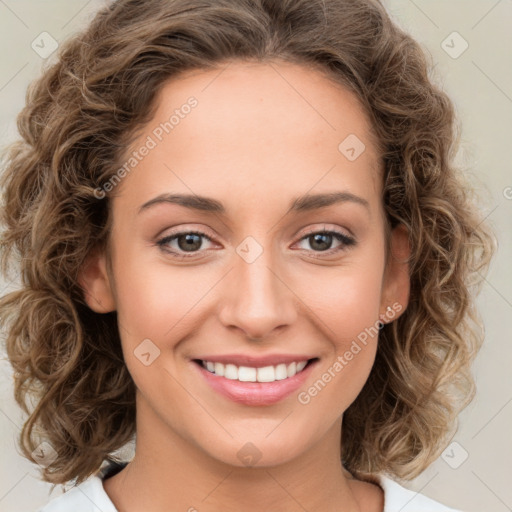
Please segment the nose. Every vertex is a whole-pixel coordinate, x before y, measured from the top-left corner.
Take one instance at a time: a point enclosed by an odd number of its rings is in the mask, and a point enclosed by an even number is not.
[[[273,263],[270,251],[265,251],[254,261],[250,263],[237,255],[233,258],[235,267],[226,277],[229,281],[225,284],[219,316],[222,323],[229,329],[242,331],[245,337],[250,340],[265,340],[272,336],[273,332],[291,325],[295,321],[297,314],[295,303],[296,299],[284,276]]]

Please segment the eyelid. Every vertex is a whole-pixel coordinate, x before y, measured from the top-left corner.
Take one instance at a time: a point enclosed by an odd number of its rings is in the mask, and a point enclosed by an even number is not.
[[[209,240],[213,242],[220,237],[211,230],[205,226],[201,225],[187,224],[179,224],[179,225],[167,228],[159,233],[155,238],[157,240],[180,234],[196,233],[200,234],[206,238],[211,239]],[[199,226],[201,227],[194,227]]]
[[[206,227],[202,226],[199,228],[195,229],[193,224],[183,226],[181,225],[175,229],[171,227],[171,231],[164,236],[160,234],[155,238],[160,239],[179,234],[197,232],[204,236],[213,242],[218,236]],[[349,238],[356,240],[356,238],[349,229],[345,228],[334,227],[334,225],[328,226],[330,225],[324,223],[321,228],[313,226],[308,228],[302,232],[298,231],[293,237],[298,239],[294,243],[301,240],[308,235],[323,232],[333,231],[338,232],[342,229],[346,232],[344,233],[340,233]]]
[[[157,236],[155,244],[167,252],[177,254],[184,255],[188,254],[185,252],[178,252],[172,249],[165,249],[166,244],[170,239],[175,240],[180,236],[190,234],[194,234],[209,241],[209,242],[213,244],[218,244],[215,240],[216,236],[210,236],[207,229],[196,229],[190,228],[184,227],[186,228],[178,228],[166,234],[161,236]],[[191,255],[203,253],[210,249],[203,249],[197,252],[193,252],[193,251],[189,253]]]
[[[347,237],[356,241],[356,237],[352,233],[351,231],[346,228],[342,228],[333,225],[329,225],[324,223],[322,228],[314,227],[309,228],[300,236],[299,240],[302,240],[306,236],[317,233],[322,232],[328,232],[332,231],[337,232]]]
[[[326,256],[336,254],[345,250],[352,246],[357,244],[356,237],[351,234],[350,230],[343,228],[349,233],[343,232],[341,227],[329,227],[324,223],[322,228],[318,227],[310,227],[299,235],[296,235],[297,239],[292,245],[296,245],[314,234],[325,233],[335,237],[341,245],[324,251],[314,251],[305,249],[301,249],[311,254],[320,259],[324,254]],[[195,256],[210,252],[213,249],[202,249],[198,251],[192,251],[188,253],[185,251],[177,251],[172,249],[166,248],[166,244],[171,238],[174,242],[178,236],[189,234],[195,234],[206,239],[211,243],[216,244],[216,235],[211,235],[211,231],[205,227],[198,229],[194,229],[192,225],[186,226],[181,225],[170,232],[162,236],[157,236],[156,245],[162,250],[168,253],[176,256],[180,256],[184,259],[193,258]],[[346,239],[341,241],[339,236]]]
[[[351,234],[344,233],[339,227],[333,227],[329,228],[325,224],[323,228],[311,228],[301,235],[293,245],[298,244],[315,234],[327,234],[334,238],[339,244],[337,247],[332,247],[324,251],[316,251],[304,249],[297,249],[304,251],[308,254],[308,257],[319,259],[325,259],[329,257],[334,257],[341,256],[343,252],[347,251],[358,244],[356,237]]]

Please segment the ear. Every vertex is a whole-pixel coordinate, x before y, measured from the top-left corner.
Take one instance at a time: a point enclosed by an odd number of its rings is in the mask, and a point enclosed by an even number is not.
[[[384,273],[379,317],[382,322],[388,323],[399,317],[403,313],[407,307],[409,299],[410,287],[410,269],[408,261],[410,254],[410,249],[408,232],[405,226],[400,224],[391,231],[390,252]]]
[[[107,267],[106,256],[103,250],[97,249],[93,249],[82,266],[78,277],[78,281],[84,292],[84,297],[87,304],[92,310],[98,313],[106,313],[116,310],[116,304]]]

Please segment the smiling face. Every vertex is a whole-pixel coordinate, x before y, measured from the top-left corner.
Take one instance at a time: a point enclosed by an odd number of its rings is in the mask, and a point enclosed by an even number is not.
[[[327,437],[338,442],[341,415],[359,394],[372,368],[378,339],[368,335],[366,344],[361,342],[361,333],[374,326],[387,307],[398,303],[405,309],[409,284],[406,266],[391,257],[387,267],[385,219],[381,198],[381,170],[366,118],[356,96],[311,69],[287,63],[260,64],[236,62],[221,70],[188,72],[168,82],[159,93],[157,113],[132,146],[137,163],[116,187],[112,205],[111,256],[113,275],[108,276],[105,254],[93,256],[80,277],[90,307],[99,313],[117,309],[124,359],[137,387],[137,443],[146,441],[157,452],[164,438],[179,437],[203,453],[232,465],[243,466],[244,451],[253,450],[261,465],[273,465],[293,459]],[[286,363],[316,358],[301,374],[275,383],[225,383],[228,379],[207,372],[194,359],[222,360],[225,355],[250,357],[289,356]],[[406,257],[406,235],[397,228],[391,238],[394,255]],[[269,360],[255,362],[248,359],[246,367],[269,366]],[[273,398],[252,389],[273,386]],[[258,376],[258,370],[248,369],[243,375]],[[325,385],[308,392],[320,378]],[[266,370],[259,375],[275,376],[275,370]]]

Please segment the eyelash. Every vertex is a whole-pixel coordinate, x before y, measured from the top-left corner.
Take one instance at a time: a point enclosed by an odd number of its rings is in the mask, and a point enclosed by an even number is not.
[[[351,246],[356,245],[356,240],[343,233],[333,230],[320,230],[318,231],[312,230],[299,239],[300,242],[311,237],[316,234],[331,235],[342,244],[338,247],[329,249],[324,251],[310,251],[322,255],[313,257],[320,258],[323,256],[329,256],[348,249]],[[197,231],[180,231],[166,236],[158,240],[156,244],[159,248],[169,254],[183,259],[192,258],[197,255],[200,251],[191,252],[187,254],[186,252],[178,253],[174,250],[170,250],[165,246],[172,240],[176,239],[180,236],[189,234],[199,236],[204,238],[211,242],[213,242],[212,238],[203,232]]]

